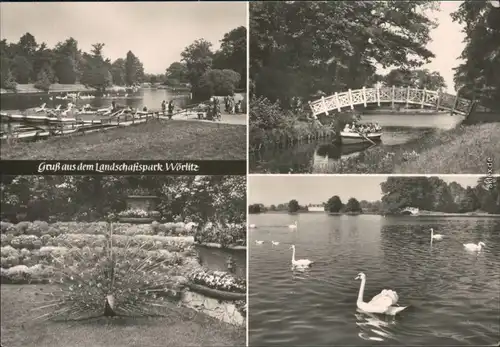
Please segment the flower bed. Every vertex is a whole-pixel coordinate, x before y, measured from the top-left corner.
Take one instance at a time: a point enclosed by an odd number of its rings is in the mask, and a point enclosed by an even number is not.
[[[218,271],[205,271],[201,270],[190,275],[188,278],[191,282],[199,288],[204,287],[214,290],[212,293],[217,293],[215,291],[232,293],[246,294],[246,284],[245,280],[240,279],[226,272]]]
[[[195,241],[200,244],[211,243],[216,243],[221,245],[221,247],[226,247],[239,245],[240,246],[246,245],[246,224],[243,223],[239,224],[227,224],[215,223],[209,222],[195,234]]]
[[[62,234],[104,234],[108,233],[109,227],[109,223],[105,222],[81,223],[83,222],[58,222],[50,224],[44,222],[36,221],[34,222],[23,222],[16,224],[1,222],[1,233],[7,235],[33,235],[40,236],[45,235],[56,236]],[[140,234],[149,235],[193,236],[195,231],[195,223],[184,223],[180,222],[176,223],[163,223],[153,222],[148,225],[135,225],[128,223],[113,223],[113,233],[123,235],[135,235]]]

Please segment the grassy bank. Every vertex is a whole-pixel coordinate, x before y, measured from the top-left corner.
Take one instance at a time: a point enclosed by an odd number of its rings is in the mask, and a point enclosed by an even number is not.
[[[102,318],[80,322],[36,322],[32,319],[38,316],[38,312],[32,310],[36,303],[41,301],[36,294],[42,289],[47,290],[48,285],[1,285],[1,345],[12,347],[71,347],[138,346],[150,347],[163,346],[245,346],[245,331],[201,314],[195,314],[195,311],[185,308],[172,307],[172,316],[168,318]]]
[[[36,160],[46,159],[61,160],[174,160],[244,160],[246,156],[246,127],[241,125],[175,120],[168,121],[154,120],[148,123],[88,134],[63,137],[28,143],[18,142],[9,144],[2,143],[1,159]]]
[[[500,123],[491,123],[467,126],[461,126],[449,131],[437,131],[415,141],[407,143],[396,148],[390,152],[380,147],[374,147],[363,152],[358,156],[349,158],[333,163],[332,167],[328,167],[328,172],[347,173],[400,173],[423,174],[487,174],[487,158],[492,158],[495,173],[500,173]]]

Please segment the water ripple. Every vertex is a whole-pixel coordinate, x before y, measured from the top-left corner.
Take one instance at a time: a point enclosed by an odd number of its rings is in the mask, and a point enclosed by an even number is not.
[[[329,216],[321,214],[306,214],[294,217],[282,214],[251,215],[251,223],[259,226],[250,232],[249,327],[249,345],[283,346],[360,345],[386,344],[395,345],[495,345],[499,340],[500,284],[500,232],[500,220],[473,218],[382,218],[378,216]],[[353,278],[361,271],[367,275],[365,302],[385,288],[396,290],[400,297],[400,305],[410,307],[394,317],[357,312],[355,305],[360,283]],[[296,259],[305,258],[316,261],[310,269],[299,271],[291,269],[291,244],[296,244]],[[462,243],[480,241],[487,243],[486,250],[477,255],[464,252]],[[430,244],[430,227],[447,236],[443,241]],[[299,230],[290,233],[288,226],[299,218]],[[264,245],[255,245],[253,240],[264,240]],[[270,240],[281,242],[279,246],[272,246]]]

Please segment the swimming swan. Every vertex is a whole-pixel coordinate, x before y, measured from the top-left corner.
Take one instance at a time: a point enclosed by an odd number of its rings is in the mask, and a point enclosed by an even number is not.
[[[251,224],[250,223],[249,228],[256,228],[256,225],[255,224]]]
[[[254,242],[258,245],[260,245],[264,243],[264,241],[261,241],[257,240]]]
[[[364,290],[366,282],[366,275],[360,272],[354,280],[361,279],[361,283],[359,292],[357,300],[357,307],[362,311],[370,313],[377,313],[391,315],[395,315],[399,312],[403,310],[408,307],[391,306],[396,304],[399,298],[396,292],[392,290],[384,289],[369,302],[363,302],[363,298]]]
[[[481,242],[480,241],[477,245],[473,243],[463,244],[466,250],[471,251],[481,251],[482,247],[484,247],[486,246],[485,243]]]
[[[294,224],[289,225],[288,227],[291,229],[297,229],[298,223],[299,222],[295,221]]]
[[[292,265],[295,267],[307,267],[311,266],[314,262],[308,259],[302,259],[296,260],[295,257],[295,245],[293,245],[290,247],[293,251],[292,256]]]
[[[272,245],[278,245],[281,243],[279,242],[271,241],[272,243]]]
[[[443,235],[439,234],[434,234],[434,232],[433,228],[429,229],[431,230],[431,240],[441,240],[445,237]]]

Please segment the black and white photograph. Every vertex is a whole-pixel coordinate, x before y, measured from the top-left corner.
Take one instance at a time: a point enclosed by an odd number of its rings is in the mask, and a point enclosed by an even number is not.
[[[246,342],[246,176],[76,176],[2,176],[0,186],[1,197],[1,345],[8,347],[73,347],[104,346],[114,347],[203,346],[244,346]]]
[[[249,47],[250,110],[249,115],[249,173],[403,174],[486,174],[487,160],[491,159],[494,172],[500,173],[500,48],[500,2],[496,0],[468,1],[291,1],[272,2],[254,1],[250,2]]]
[[[0,7],[0,44],[1,63],[0,100],[2,159],[23,160],[164,160],[245,160],[247,151],[247,3],[240,2],[1,2]]]
[[[249,248],[248,346],[499,346],[500,280],[500,177],[466,175],[443,176],[325,175],[252,175],[248,180],[249,226]]]

